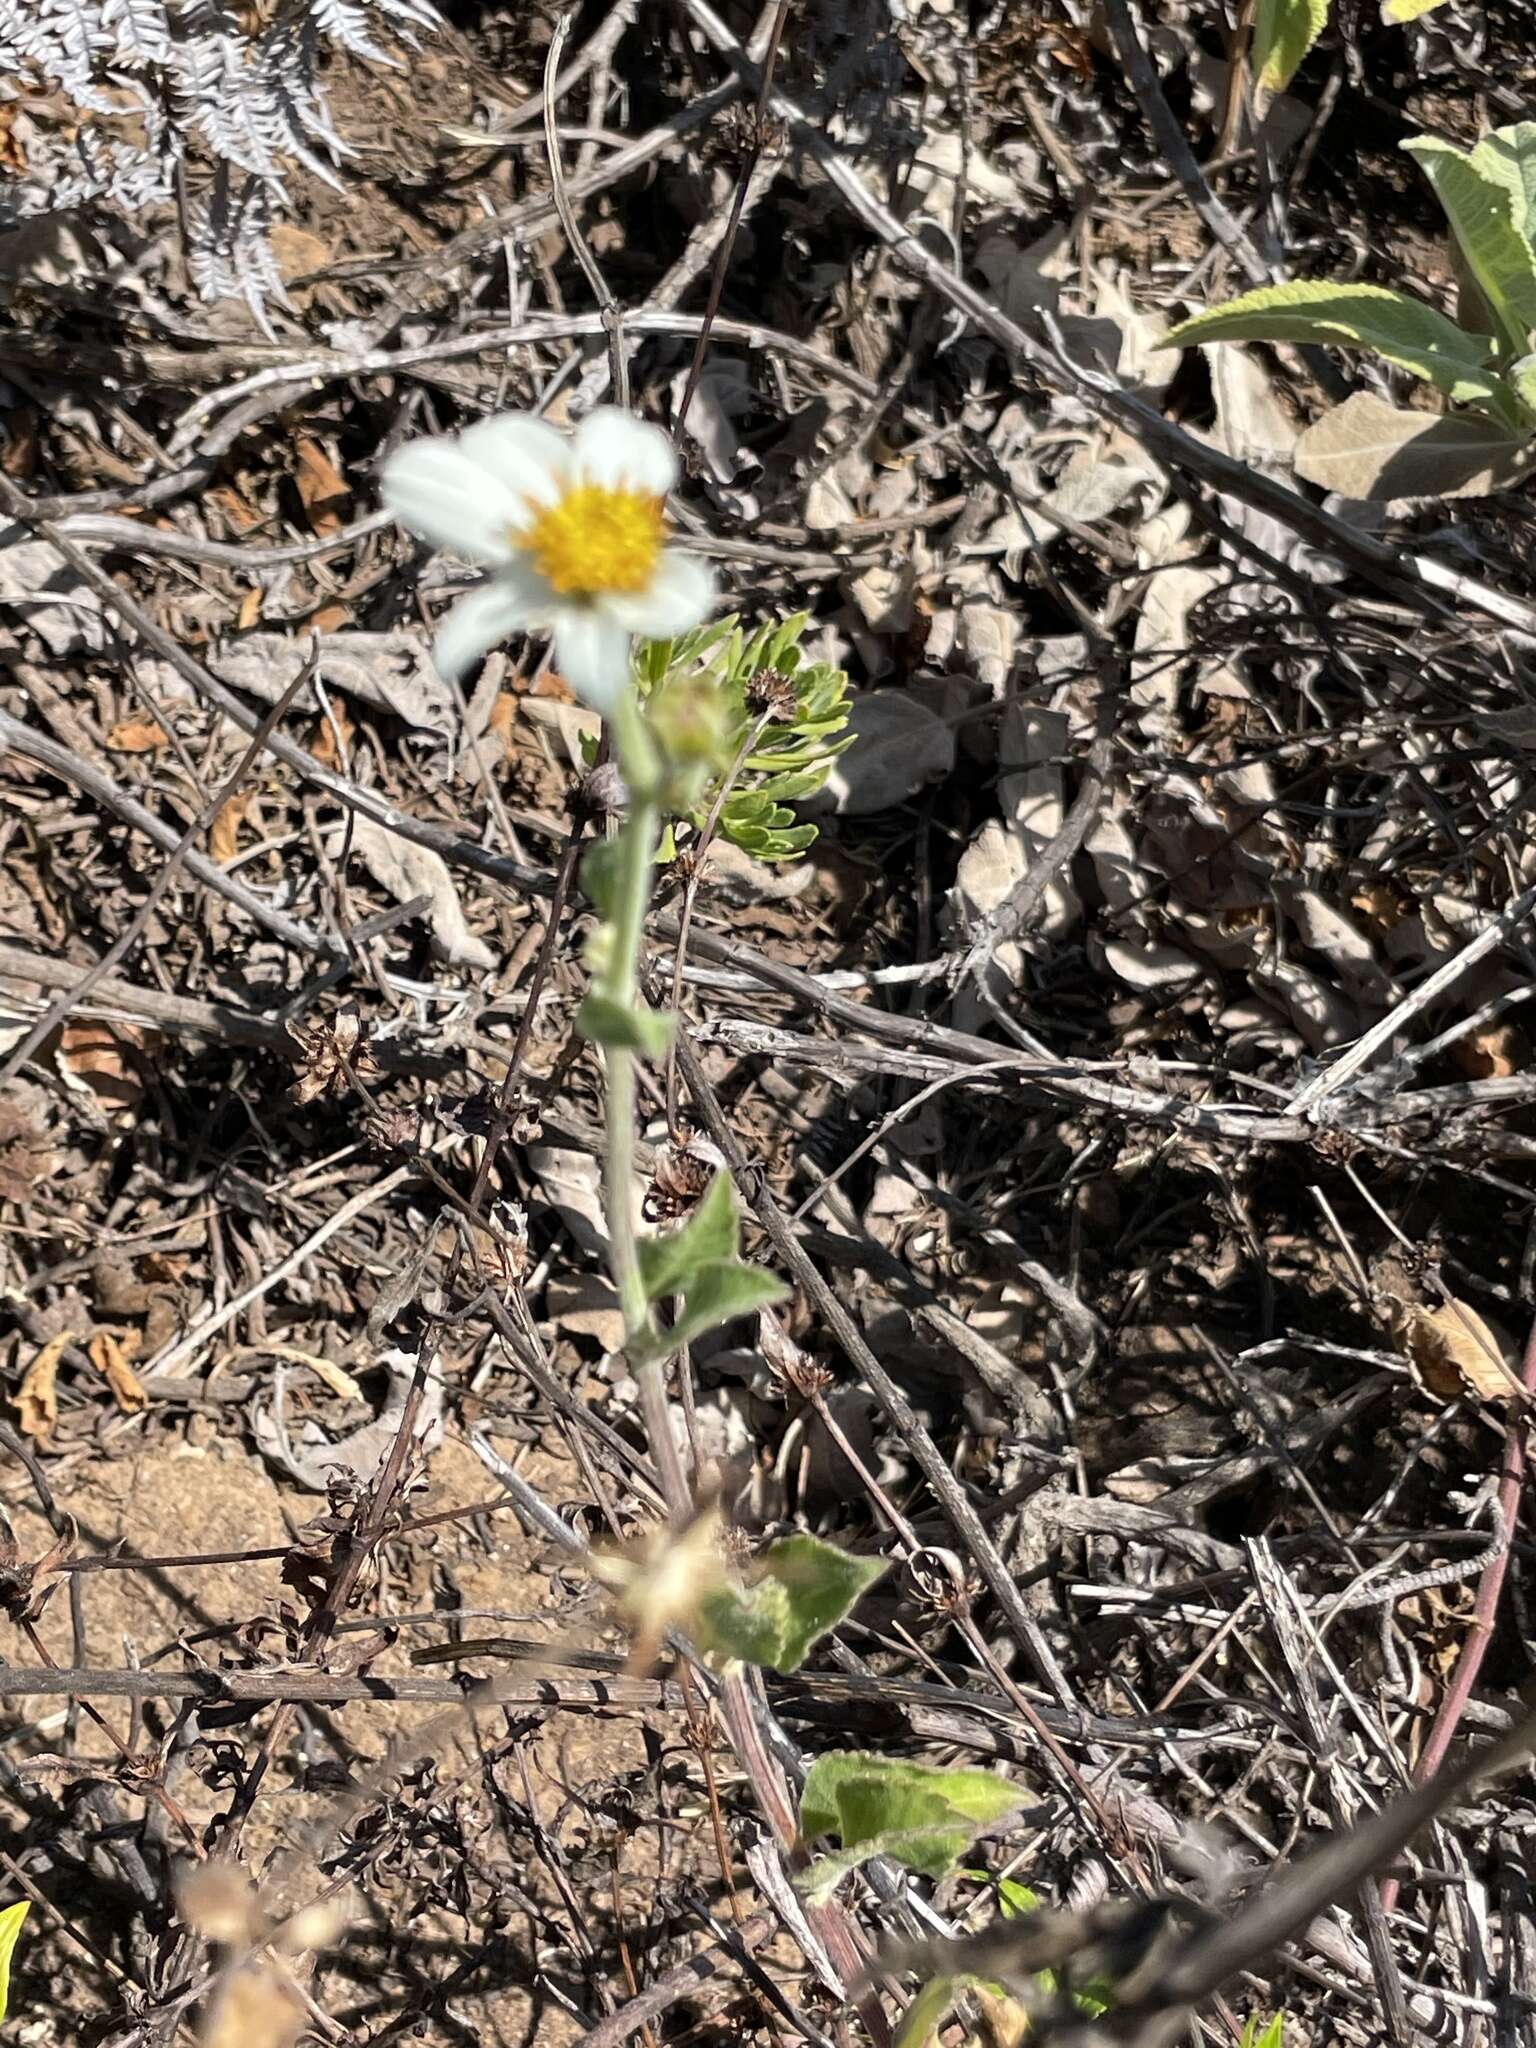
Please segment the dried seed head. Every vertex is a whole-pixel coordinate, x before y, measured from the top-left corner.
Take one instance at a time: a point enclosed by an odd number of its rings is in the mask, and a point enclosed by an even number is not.
[[[379,1149],[414,1157],[430,1149],[438,1127],[420,1109],[386,1107],[366,1112],[362,1120],[362,1130],[368,1141]]]
[[[344,1899],[334,1898],[304,1906],[286,1922],[279,1936],[279,1945],[286,1954],[296,1955],[333,1946],[345,1931],[349,1915]]]
[[[664,1145],[659,1150],[651,1182],[644,1199],[643,1212],[646,1221],[653,1223],[673,1223],[691,1212],[725,1162],[718,1149],[706,1140],[691,1138],[682,1146]]]
[[[329,1021],[289,1022],[288,1033],[300,1054],[299,1074],[292,1088],[293,1101],[302,1105],[328,1095],[339,1098],[345,1094],[354,1078],[366,1086],[376,1080],[381,1070],[370,1045],[369,1029],[355,1003],[347,1003]]]
[[[794,677],[784,670],[769,668],[758,671],[748,679],[744,687],[744,698],[747,710],[755,716],[767,715],[774,722],[791,724],[798,715],[799,705]]]
[[[598,822],[622,816],[627,804],[627,792],[620,769],[614,761],[599,764],[587,772],[581,787],[581,802],[588,815]]]
[[[814,1399],[833,1384],[834,1375],[792,1340],[769,1314],[759,1316],[759,1348],[778,1390],[793,1393],[804,1399]]]
[[[957,1553],[948,1549],[929,1547],[915,1550],[908,1559],[905,1574],[911,1591],[916,1598],[938,1615],[954,1618],[968,1613],[980,1591],[980,1586]]]
[[[78,1532],[72,1517],[64,1517],[62,1530],[48,1550],[35,1560],[23,1558],[8,1519],[0,1511],[0,1611],[17,1624],[36,1621],[64,1577],[59,1568],[72,1553]]]
[[[685,884],[691,882],[699,871],[700,865],[696,843],[691,843],[678,850],[666,871],[669,879]]]

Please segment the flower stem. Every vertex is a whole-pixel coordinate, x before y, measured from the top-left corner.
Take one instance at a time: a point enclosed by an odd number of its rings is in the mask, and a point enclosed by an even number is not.
[[[690,1492],[671,1423],[662,1361],[655,1354],[655,1330],[639,1267],[634,1198],[634,1133],[637,1105],[635,1054],[629,1046],[606,1046],[607,1091],[604,1196],[610,1244],[610,1263],[623,1314],[631,1367],[635,1375],[650,1446],[673,1521],[683,1521],[690,1510]],[[624,830],[625,856],[611,923],[604,993],[619,1006],[632,1009],[639,1001],[639,966],[660,826],[659,777],[655,751],[631,694],[614,709],[615,749],[629,789],[630,807]]]

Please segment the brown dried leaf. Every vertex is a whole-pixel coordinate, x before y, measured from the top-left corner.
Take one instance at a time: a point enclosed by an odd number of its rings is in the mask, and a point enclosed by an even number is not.
[[[1522,1070],[1529,1060],[1530,1047],[1518,1028],[1510,1024],[1493,1024],[1463,1035],[1451,1048],[1451,1061],[1463,1073],[1472,1078],[1510,1078]]]
[[[312,437],[300,437],[295,446],[295,482],[312,530],[318,535],[327,535],[340,530],[351,507],[351,495],[343,478],[323,448]]]
[[[25,103],[21,98],[0,107],[0,170],[16,176],[24,175],[28,168],[25,148],[15,133],[15,125],[18,115],[23,112]]]
[[[1526,1392],[1505,1361],[1502,1345],[1483,1319],[1466,1304],[1453,1297],[1432,1311],[1415,1304],[1404,1308],[1398,1336],[1416,1380],[1430,1394],[1441,1401],[1474,1400],[1501,1404],[1526,1401]]]
[[[107,737],[106,744],[110,750],[131,754],[142,754],[159,752],[169,744],[168,737],[158,722],[141,717],[127,720],[114,727]]]
[[[148,1404],[148,1395],[129,1363],[120,1341],[108,1331],[100,1331],[91,1338],[88,1349],[92,1362],[106,1379],[113,1395],[122,1411],[127,1414],[140,1413]]]
[[[156,1038],[124,1022],[108,1023],[74,1019],[61,1030],[60,1055],[67,1072],[86,1082],[103,1103],[122,1108],[135,1107],[144,1093],[139,1071],[127,1048],[148,1051]]]
[[[56,1335],[45,1344],[28,1366],[18,1389],[16,1399],[22,1432],[43,1443],[52,1437],[58,1418],[56,1384],[57,1370],[62,1354],[72,1341],[73,1333],[66,1331]]]
[[[29,1202],[36,1187],[59,1169],[60,1157],[52,1135],[48,1101],[42,1091],[26,1081],[14,1080],[0,1087],[0,1202]]]
[[[288,223],[280,223],[268,231],[268,243],[285,284],[297,278],[325,268],[333,261],[330,247],[314,234]]]
[[[210,854],[221,865],[227,865],[235,859],[239,849],[240,828],[254,799],[254,791],[245,791],[232,796],[222,807],[213,821],[209,838]]]
[[[244,593],[238,610],[236,626],[239,631],[249,631],[258,623],[262,615],[264,593],[260,587],[253,586]]]
[[[333,716],[320,721],[310,747],[311,754],[322,766],[337,772],[343,772],[347,766],[343,753],[349,757],[356,729],[341,704],[332,705]]]
[[[261,523],[262,515],[242,493],[231,485],[215,487],[208,495],[223,511],[237,532],[244,532]]]
[[[5,423],[5,444],[0,456],[0,469],[16,481],[27,481],[35,474],[38,457],[38,416],[32,407],[20,407],[11,413]]]

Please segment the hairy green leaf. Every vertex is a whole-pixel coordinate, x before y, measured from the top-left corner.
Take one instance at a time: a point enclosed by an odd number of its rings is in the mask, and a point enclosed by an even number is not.
[[[1255,78],[1261,91],[1273,93],[1284,89],[1327,24],[1330,0],[1258,0],[1253,29],[1252,61]]]
[[[670,1233],[641,1240],[636,1249],[647,1302],[681,1295],[681,1305],[672,1326],[658,1335],[667,1353],[729,1320],[784,1298],[783,1284],[761,1268],[744,1262],[739,1257],[739,1218],[731,1175],[717,1172],[688,1221]]]
[[[1420,136],[1402,146],[1419,163],[1442,205],[1469,271],[1493,317],[1505,351],[1525,355],[1536,327],[1536,253],[1518,222],[1524,215],[1524,198],[1517,199],[1516,181],[1521,177],[1517,156],[1468,154],[1436,138]]]
[[[1369,350],[1406,369],[1463,403],[1497,403],[1500,380],[1486,367],[1491,344],[1485,339],[1465,332],[1437,310],[1394,290],[1372,285],[1315,280],[1263,287],[1184,321],[1167,335],[1161,347],[1225,341],[1288,341],[1349,346]]]
[[[801,1803],[800,1828],[803,1840],[832,1835],[843,1845],[838,1853],[819,1858],[798,1882],[810,1898],[824,1902],[844,1875],[871,1857],[882,1854],[921,1874],[937,1877],[947,1874],[981,1828],[1013,1812],[1025,1798],[1021,1789],[985,1771],[940,1768],[859,1752],[830,1752],[817,1759],[808,1773]]]
[[[737,1257],[739,1249],[739,1225],[733,1184],[729,1173],[717,1172],[685,1223],[668,1233],[640,1240],[637,1249],[641,1275],[648,1302],[684,1291],[693,1273],[706,1264]]]
[[[787,1291],[781,1282],[760,1267],[733,1261],[699,1268],[685,1294],[683,1305],[666,1336],[673,1350],[740,1316],[750,1314],[783,1300]]]
[[[1296,472],[1305,480],[1353,498],[1384,500],[1485,495],[1514,482],[1531,468],[1532,439],[1478,413],[1460,413],[1441,417],[1395,408],[1372,394],[1358,393],[1322,417],[1299,438],[1295,453]]]
[[[843,1620],[864,1592],[886,1569],[883,1560],[855,1557],[808,1534],[797,1534],[771,1545],[758,1561],[751,1582],[744,1588],[716,1588],[700,1604],[699,1646],[718,1655],[788,1673],[797,1670],[816,1641]]]
[[[593,905],[605,919],[612,919],[616,914],[622,898],[622,887],[628,856],[621,838],[595,840],[583,855],[581,866],[582,887]]]
[[[655,1061],[665,1056],[671,1039],[672,1018],[651,1009],[637,998],[632,1005],[622,1005],[595,991],[582,1002],[576,1018],[577,1028],[589,1041],[619,1050],[626,1050]]]

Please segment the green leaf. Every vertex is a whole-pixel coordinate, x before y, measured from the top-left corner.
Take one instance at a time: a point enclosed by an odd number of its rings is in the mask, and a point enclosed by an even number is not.
[[[1536,327],[1536,252],[1517,224],[1516,166],[1508,156],[1468,154],[1435,138],[1420,136],[1401,145],[1421,166],[1442,206],[1471,275],[1494,318],[1506,352],[1525,355]]]
[[[1523,122],[1492,131],[1475,145],[1469,157],[1474,168],[1510,192],[1512,224],[1528,245],[1536,241],[1536,156],[1536,122]]]
[[[584,856],[581,865],[582,887],[592,904],[605,919],[612,919],[617,913],[621,897],[622,880],[628,864],[628,853],[622,836],[594,841]]]
[[[782,1299],[786,1290],[774,1276],[739,1259],[739,1220],[734,1189],[729,1173],[717,1173],[687,1222],[670,1234],[641,1240],[637,1246],[640,1275],[648,1303],[678,1294],[683,1300],[671,1329],[658,1333],[667,1353],[731,1319]]]
[[[686,1222],[667,1234],[640,1240],[636,1248],[647,1301],[651,1302],[685,1290],[697,1271],[708,1264],[737,1258],[739,1250],[739,1223],[733,1184],[729,1173],[717,1172]]]
[[[1381,19],[1385,25],[1403,24],[1412,21],[1444,4],[1444,0],[1381,0]]]
[[[814,1901],[825,1902],[845,1874],[873,1856],[884,1855],[919,1873],[937,1878],[947,1873],[983,1827],[1017,1809],[1025,1795],[1021,1789],[985,1771],[938,1768],[859,1752],[831,1752],[817,1759],[808,1773],[801,1803],[800,1832],[806,1842],[824,1835],[839,1838],[841,1852],[818,1859],[797,1883]]]
[[[30,1902],[24,1900],[0,1911],[0,2020],[4,2019],[9,2008],[10,1977],[13,1954],[21,1929],[30,1909]]]
[[[1246,2023],[1239,2048],[1283,2048],[1283,2014],[1277,2014],[1268,2023],[1262,2023],[1256,2015]],[[1432,0],[1432,4],[1437,4],[1437,0]]]
[[[1252,61],[1256,82],[1262,91],[1273,93],[1284,89],[1327,24],[1330,0],[1258,0],[1253,29]]]
[[[762,1269],[739,1261],[707,1266],[698,1271],[686,1293],[682,1308],[669,1330],[663,1333],[672,1351],[737,1317],[755,1312],[783,1300],[788,1292],[782,1283]]]
[[[1293,341],[1365,348],[1421,377],[1460,402],[1486,403],[1497,398],[1498,378],[1486,367],[1491,342],[1465,332],[1437,310],[1395,291],[1372,285],[1314,280],[1264,287],[1196,316],[1171,330],[1161,348],[1222,341]]]
[[[883,1560],[855,1557],[808,1534],[797,1534],[771,1545],[761,1558],[751,1583],[745,1589],[721,1588],[710,1593],[701,1604],[700,1646],[717,1654],[788,1674],[798,1669],[815,1642],[840,1623],[886,1568]]]
[[[631,1005],[623,1005],[594,990],[582,1003],[576,1017],[577,1029],[590,1041],[613,1049],[630,1051],[648,1059],[657,1060],[665,1056],[673,1033],[671,1016],[654,1011],[637,998]]]
[[[961,1977],[940,1976],[931,1980],[921,1988],[903,2015],[893,2041],[893,2048],[925,2048],[930,2038],[944,2022],[960,1993],[968,1987],[971,1980]]]

